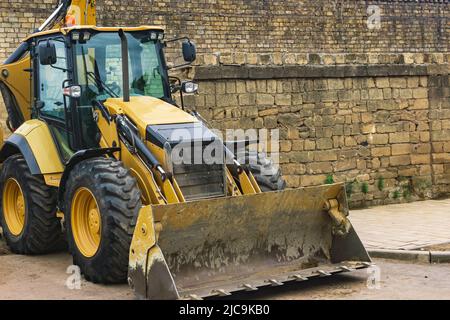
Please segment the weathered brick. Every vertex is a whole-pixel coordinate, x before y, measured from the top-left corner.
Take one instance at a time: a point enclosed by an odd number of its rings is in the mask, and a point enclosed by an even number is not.
[[[389,135],[387,134],[374,134],[369,137],[369,142],[370,140],[372,144],[379,145],[383,145],[388,144],[389,140]]]
[[[428,89],[426,88],[414,88],[412,94],[413,92],[413,97],[416,99],[421,99],[428,98]]]
[[[321,138],[316,141],[316,148],[320,150],[330,149],[333,148],[333,143],[332,139],[328,138]]]
[[[280,144],[280,151],[283,152],[288,152],[292,150],[292,142],[290,141],[281,141]]]
[[[389,142],[392,143],[403,143],[410,142],[410,133],[408,132],[398,132],[396,133],[390,133],[389,136]]]
[[[404,78],[395,77],[390,79],[390,86],[393,88],[406,88],[407,84],[406,79]]]
[[[277,94],[275,97],[275,104],[281,106],[287,106],[291,105],[292,101],[291,95],[287,94]]]
[[[313,162],[308,164],[307,165],[307,173],[310,174],[314,174],[329,173],[333,171],[333,168],[331,162]]]
[[[244,106],[248,106],[255,105],[256,101],[256,97],[255,94],[240,94],[239,97],[239,105]]]
[[[390,86],[389,82],[389,78],[385,77],[379,77],[381,78],[376,78],[376,84],[377,88],[388,88]]]
[[[306,165],[302,164],[294,163],[291,163],[283,165],[282,169],[284,174],[287,175],[301,175],[306,173]]]
[[[433,163],[450,163],[450,153],[435,153],[432,155],[433,161]]]
[[[304,149],[308,151],[313,150],[317,149],[316,148],[316,142],[312,140],[305,140],[304,143]]]
[[[284,178],[288,187],[291,188],[296,188],[300,186],[300,177],[297,175],[285,175]]]
[[[275,101],[275,99],[273,95],[269,94],[258,93],[256,96],[256,103],[259,105],[274,105]]]
[[[300,181],[301,185],[305,187],[311,186],[315,186],[324,184],[326,180],[327,176],[325,175],[303,175],[302,177],[301,175]]]
[[[429,103],[428,99],[415,99],[412,107],[409,108],[412,109],[419,110],[422,109],[428,109],[429,105]]]
[[[391,166],[399,166],[410,165],[411,163],[411,156],[409,155],[401,155],[399,156],[391,156],[389,160]]]
[[[238,105],[238,99],[236,95],[217,95],[216,98],[216,102],[218,107],[221,107],[234,106]]]
[[[396,144],[392,145],[392,155],[401,155],[410,154],[412,149],[412,148],[411,144]]]
[[[336,152],[332,151],[318,151],[314,152],[314,161],[335,161],[337,160],[337,156]]]
[[[431,160],[430,155],[428,154],[412,154],[411,157],[411,162],[413,165],[424,164],[430,164]]]
[[[375,147],[377,148],[372,148],[371,153],[373,157],[390,156],[391,154],[391,148],[389,147]]]
[[[290,158],[291,162],[300,163],[308,163],[313,161],[315,157],[314,156],[313,152],[291,152],[289,155],[289,160]]]

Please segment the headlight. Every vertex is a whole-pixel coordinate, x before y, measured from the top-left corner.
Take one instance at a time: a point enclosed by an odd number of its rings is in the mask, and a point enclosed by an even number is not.
[[[63,95],[68,97],[75,98],[80,98],[81,96],[82,90],[80,86],[69,86],[71,87],[67,87],[63,88]]]
[[[199,88],[198,84],[188,81],[190,82],[183,82],[182,85],[182,89],[183,93],[188,94],[193,94],[197,93]]]

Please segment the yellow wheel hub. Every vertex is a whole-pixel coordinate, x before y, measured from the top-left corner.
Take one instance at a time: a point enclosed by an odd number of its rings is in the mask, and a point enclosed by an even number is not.
[[[90,258],[96,254],[99,248],[101,239],[101,216],[97,202],[94,196],[90,190],[86,188],[79,188],[76,192],[71,205],[71,223],[73,236],[77,247],[79,250],[85,257]]]
[[[7,226],[10,232],[15,236],[19,236],[22,232],[24,228],[25,224],[25,213],[26,212],[24,195],[18,181],[10,177],[6,182],[3,192],[3,212]]]

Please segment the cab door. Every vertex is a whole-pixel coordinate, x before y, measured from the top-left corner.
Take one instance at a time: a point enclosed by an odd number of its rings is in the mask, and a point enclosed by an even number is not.
[[[66,98],[63,93],[63,88],[71,84],[70,57],[65,40],[62,36],[56,37],[42,38],[37,40],[33,62],[35,75],[34,80],[35,99],[33,117],[45,121],[48,125],[56,142],[58,148],[63,162],[68,161],[74,152],[71,147],[73,139],[73,134],[70,110],[71,99]],[[39,58],[39,44],[48,42],[49,41],[54,44],[57,59],[55,63],[50,65],[42,65]]]

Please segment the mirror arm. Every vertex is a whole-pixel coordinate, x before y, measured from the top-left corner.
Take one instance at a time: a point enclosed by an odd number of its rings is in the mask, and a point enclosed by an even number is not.
[[[68,72],[71,70],[63,68],[54,66],[55,65],[50,65],[51,68],[63,71],[64,72]]]
[[[186,40],[190,42],[191,42],[190,39],[186,36],[182,37],[176,38],[173,39],[167,40],[164,41],[165,46],[168,43],[176,42],[182,40]]]
[[[188,62],[186,63],[174,66],[169,67],[169,66],[166,67],[168,71],[169,70],[179,69],[179,68],[191,66],[194,63],[192,62]]]

